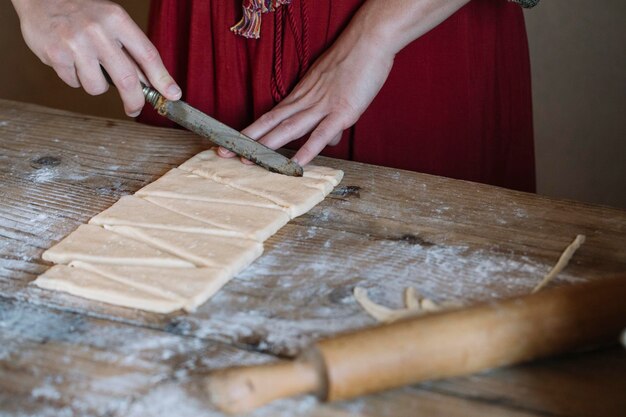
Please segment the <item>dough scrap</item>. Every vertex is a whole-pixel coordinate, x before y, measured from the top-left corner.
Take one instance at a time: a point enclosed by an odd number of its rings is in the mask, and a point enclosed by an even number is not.
[[[209,221],[200,221],[196,219],[173,212],[165,208],[154,204],[142,198],[134,196],[124,196],[109,208],[90,219],[89,223],[102,226],[109,225],[131,226],[169,230],[173,230],[182,232],[203,233],[221,236],[235,236],[244,237],[244,235],[234,230],[227,229]]]
[[[381,305],[375,303],[369,298],[365,289],[356,286],[353,292],[355,299],[368,314],[380,322],[389,323],[403,318],[415,316],[445,308],[460,307],[460,303],[454,302],[447,302],[440,305],[427,298],[423,298],[414,289],[410,288],[405,289],[404,299],[406,308],[393,310]],[[585,235],[579,234],[569,246],[564,251],[555,265],[544,277],[541,281],[530,293],[534,293],[542,289],[558,275],[568,264],[575,253],[586,240]]]
[[[323,200],[326,195],[332,191],[333,186],[332,182],[324,178],[312,178],[306,176],[299,178],[273,173],[255,165],[245,165],[235,158],[226,159],[218,156],[215,149],[210,149],[195,156],[183,164],[179,168],[199,175],[269,200],[287,209],[292,219],[307,212],[313,207]],[[303,192],[308,188],[317,191]]]
[[[65,265],[54,265],[36,279],[33,283],[41,288],[66,292],[81,297],[116,305],[161,313],[168,313],[184,308],[184,302],[155,295],[104,277],[91,271]]]
[[[42,256],[44,260],[59,264],[67,264],[76,260],[88,262],[109,264],[179,268],[191,268],[195,265],[152,246],[108,231],[97,225],[81,225],[76,230],[50,249],[44,252]]]
[[[410,287],[405,289],[404,294],[404,299],[405,307],[409,309],[419,309],[421,303],[419,294],[414,288]]]
[[[417,316],[440,310],[444,308],[433,301],[420,295],[417,291],[412,288],[406,288],[404,295],[405,308],[397,309],[391,309],[379,304],[374,303],[368,296],[366,289],[356,286],[353,292],[355,298],[362,308],[371,316],[378,321],[384,323],[390,323],[404,318]],[[452,305],[448,305],[450,308]]]
[[[176,168],[174,168],[152,183],[147,185],[135,193],[136,196],[145,197],[162,197],[230,204],[235,204],[245,206],[259,207],[279,209],[285,211],[284,207],[278,205],[267,199],[240,190],[198,175]]]
[[[542,280],[531,292],[534,293],[540,290],[544,287],[556,277],[568,264],[574,254],[586,240],[585,235],[578,234],[574,240],[564,251],[559,258],[557,262],[551,270],[546,274]]]
[[[183,303],[183,308],[187,311],[193,311],[207,299],[217,292],[230,278],[229,269],[212,267],[194,268],[160,268],[140,266],[120,266],[96,264],[74,261],[70,266],[96,273],[106,278],[151,294],[171,300]]]
[[[274,234],[290,220],[286,212],[276,209],[261,207],[229,204],[223,203],[149,196],[144,198],[149,202],[174,212],[200,221],[209,223],[237,233],[237,235],[262,242]]]
[[[175,231],[124,226],[106,226],[106,229],[132,239],[140,241],[191,262],[198,267],[217,267],[226,269],[234,276],[250,264],[263,253],[262,243],[249,239],[227,237],[196,233],[183,233]]]

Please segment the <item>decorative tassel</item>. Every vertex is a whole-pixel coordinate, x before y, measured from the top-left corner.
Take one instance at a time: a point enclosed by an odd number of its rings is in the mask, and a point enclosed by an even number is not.
[[[539,3],[540,0],[508,0],[520,4],[521,7],[526,8],[531,8],[535,6]]]
[[[230,30],[237,34],[247,38],[258,39],[260,36],[262,14],[275,11],[278,6],[291,4],[291,0],[244,0],[242,5],[243,11],[243,17],[239,22],[230,28]]]

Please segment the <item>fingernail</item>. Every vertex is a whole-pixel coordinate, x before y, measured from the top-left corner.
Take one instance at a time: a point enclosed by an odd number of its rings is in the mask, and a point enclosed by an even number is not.
[[[173,97],[180,97],[182,94],[181,88],[174,84],[172,85],[170,85],[167,89],[168,94],[172,96]]]
[[[223,157],[227,157],[231,156],[232,153],[226,149],[222,147],[219,147],[218,150],[218,154]]]
[[[134,118],[138,117],[140,115],[141,111],[142,110],[138,111],[137,111],[133,113],[129,114],[129,117]]]

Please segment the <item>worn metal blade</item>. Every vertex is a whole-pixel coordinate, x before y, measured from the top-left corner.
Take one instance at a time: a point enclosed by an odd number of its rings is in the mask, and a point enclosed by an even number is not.
[[[303,170],[300,165],[286,157],[244,135],[236,130],[222,123],[182,101],[170,101],[161,96],[156,90],[146,86],[143,91],[147,101],[154,106],[158,113],[201,136],[208,138],[214,143],[227,149],[271,171],[292,176],[303,176]]]

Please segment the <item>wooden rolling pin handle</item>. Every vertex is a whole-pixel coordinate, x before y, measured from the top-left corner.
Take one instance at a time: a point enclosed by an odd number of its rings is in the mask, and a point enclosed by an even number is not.
[[[322,362],[313,350],[296,360],[257,366],[233,368],[216,371],[206,380],[206,388],[209,394],[209,401],[223,411],[230,414],[238,414],[245,413],[274,400],[304,394],[316,394],[320,398],[325,396],[326,386]]]

